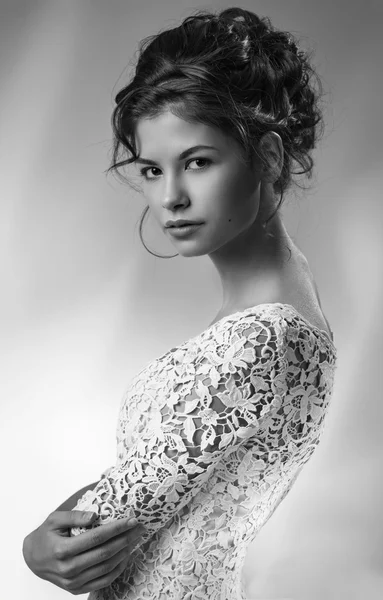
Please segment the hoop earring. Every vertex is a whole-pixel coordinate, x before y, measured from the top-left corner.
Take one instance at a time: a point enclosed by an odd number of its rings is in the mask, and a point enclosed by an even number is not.
[[[143,230],[143,222],[141,222],[141,228],[140,226],[141,235],[141,239],[143,243],[144,246],[149,253],[157,257],[162,258],[169,259],[167,258],[172,258],[179,255],[179,253],[169,256],[163,256],[153,253],[146,245],[143,239],[142,228]],[[148,212],[150,209],[150,207],[148,207]]]

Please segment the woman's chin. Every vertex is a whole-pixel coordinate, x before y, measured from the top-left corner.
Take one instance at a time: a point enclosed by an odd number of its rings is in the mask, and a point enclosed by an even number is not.
[[[196,248],[189,248],[183,247],[185,248],[175,248],[175,251],[178,252],[179,256],[187,258],[188,257],[192,257],[201,256],[205,254],[207,254],[200,249]]]
[[[187,258],[188,257],[196,257],[210,255],[212,252],[220,247],[219,243],[216,248],[210,243],[188,244],[179,244],[178,247],[174,245],[173,247],[174,251],[173,254],[178,251],[179,256]]]

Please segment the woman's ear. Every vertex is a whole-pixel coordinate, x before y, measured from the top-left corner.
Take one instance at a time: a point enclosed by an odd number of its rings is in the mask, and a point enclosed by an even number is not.
[[[264,181],[273,183],[278,180],[281,174],[283,166],[284,152],[283,145],[280,135],[273,131],[270,131],[263,135],[259,143],[261,154],[264,158],[264,163],[262,169],[262,174],[261,176]]]

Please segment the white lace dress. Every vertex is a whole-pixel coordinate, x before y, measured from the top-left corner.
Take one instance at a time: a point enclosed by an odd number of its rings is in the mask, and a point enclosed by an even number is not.
[[[117,463],[107,470],[93,491],[87,491],[73,509],[97,511],[99,517],[94,526],[119,518],[134,516],[147,527],[148,536],[133,554],[129,567],[109,586],[89,595],[91,600],[241,600],[245,598],[241,582],[241,572],[248,546],[286,495],[318,444],[332,391],[336,364],[336,348],[326,333],[312,325],[289,304],[271,303],[256,306],[223,318],[198,335],[149,363],[131,382],[121,404],[117,430]],[[71,535],[82,534],[84,528],[71,529]]]

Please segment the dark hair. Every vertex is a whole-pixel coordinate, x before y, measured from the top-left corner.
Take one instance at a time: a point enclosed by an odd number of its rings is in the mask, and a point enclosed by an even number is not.
[[[266,132],[273,131],[280,135],[284,149],[284,160],[280,177],[273,185],[275,192],[281,195],[275,212],[263,223],[264,228],[281,206],[284,193],[292,182],[292,174],[312,176],[313,160],[310,154],[323,128],[322,114],[318,105],[321,95],[321,82],[309,62],[309,54],[298,48],[296,40],[290,33],[275,29],[267,17],[260,17],[250,11],[237,7],[232,7],[215,14],[202,9],[184,19],[179,26],[145,38],[140,42],[138,60],[133,78],[115,97],[116,106],[111,117],[114,139],[112,164],[106,171],[115,171],[121,176],[118,169],[135,161],[138,157],[135,142],[135,127],[138,119],[155,117],[168,109],[176,116],[190,122],[199,122],[218,128],[239,142],[242,152],[241,159],[250,166],[255,156],[268,163],[259,146],[259,141]],[[140,235],[142,241],[142,223],[148,207],[141,216]],[[301,170],[292,171],[295,163]]]

